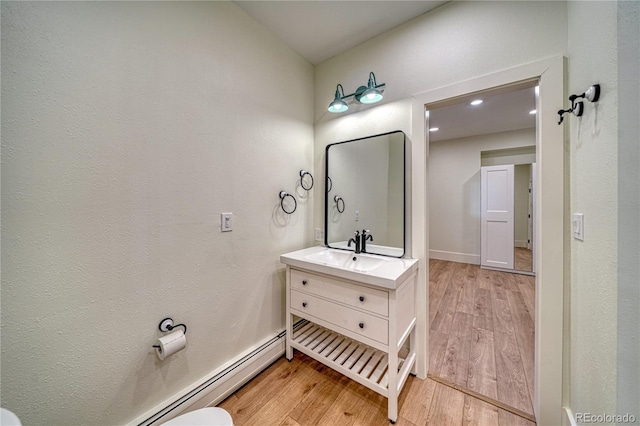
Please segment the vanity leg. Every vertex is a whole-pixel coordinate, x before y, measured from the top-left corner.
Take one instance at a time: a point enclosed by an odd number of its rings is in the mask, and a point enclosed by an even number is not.
[[[392,424],[396,422],[398,414],[398,392],[397,388],[398,380],[398,355],[395,348],[395,345],[390,345],[391,350],[389,354],[388,377],[388,417]]]
[[[286,324],[285,349],[285,355],[288,361],[291,362],[293,358],[293,350],[291,346],[291,341],[293,337],[293,326],[292,315],[290,312],[290,296],[291,276],[291,272],[290,267],[288,264],[286,267]]]

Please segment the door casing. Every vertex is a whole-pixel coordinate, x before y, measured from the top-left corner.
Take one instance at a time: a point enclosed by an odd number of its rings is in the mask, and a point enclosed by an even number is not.
[[[558,125],[556,112],[563,107],[565,96],[564,79],[566,66],[564,57],[559,56],[526,64],[414,95],[412,99],[411,168],[411,242],[412,256],[419,259],[416,336],[418,351],[415,371],[419,378],[426,379],[429,353],[428,300],[429,294],[428,283],[429,223],[428,138],[426,110],[431,106],[473,94],[495,89],[513,90],[515,86],[538,82],[538,112],[536,120],[537,149],[536,154],[535,211],[534,218],[536,257],[535,261],[536,291],[534,386],[533,405],[538,424],[562,424],[564,331],[567,326],[564,321],[565,245],[566,240],[564,224],[567,219],[564,205],[568,182],[565,172],[564,126]]]

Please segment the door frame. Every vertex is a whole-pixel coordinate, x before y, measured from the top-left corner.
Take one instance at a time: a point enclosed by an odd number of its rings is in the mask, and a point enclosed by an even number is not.
[[[431,107],[476,93],[503,88],[510,91],[520,84],[538,81],[538,112],[536,120],[536,133],[537,143],[536,156],[537,172],[535,190],[535,237],[534,244],[537,254],[535,270],[536,276],[536,291],[534,381],[533,407],[538,424],[561,424],[562,420],[564,301],[565,267],[565,219],[564,199],[568,186],[565,170],[565,149],[564,126],[558,125],[557,111],[563,108],[565,96],[564,79],[566,66],[564,57],[558,56],[493,73],[414,95],[412,101],[411,170],[412,256],[419,259],[417,298],[417,313],[416,336],[418,351],[415,372],[422,379],[426,378],[428,368],[429,346],[428,302],[429,298],[428,278],[429,228],[429,191],[428,170],[429,146],[426,111]],[[544,305],[544,316],[540,313]]]

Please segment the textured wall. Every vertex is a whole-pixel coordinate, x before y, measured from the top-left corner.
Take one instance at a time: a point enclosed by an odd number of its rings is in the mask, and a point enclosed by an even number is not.
[[[313,96],[313,68],[231,2],[2,2],[2,406],[13,410],[28,425],[101,425],[125,423],[164,401],[253,345],[284,327],[284,274],[278,255],[307,246],[311,242],[312,201],[299,198],[297,213],[285,218],[278,210],[278,190],[296,191],[299,169],[313,170],[313,104],[304,100]],[[187,349],[160,363],[152,351],[159,321],[168,315],[189,326]],[[221,234],[219,212],[234,212],[235,231]]]
[[[618,330],[617,367],[618,371],[617,396],[617,413],[632,413],[640,420],[640,329],[640,286],[637,281],[640,276],[640,189],[640,145],[637,140],[640,133],[640,47],[640,2],[618,2],[618,57],[619,99],[618,124],[619,132],[618,149]]]
[[[584,213],[584,241],[571,240],[570,347],[570,406],[575,413],[616,414],[616,342],[617,292],[617,251],[618,177],[617,156],[618,130],[616,2],[568,2],[568,93],[583,93],[592,83],[602,84],[601,100],[596,104],[586,102],[584,115],[580,118],[569,117],[570,147],[571,213]],[[599,25],[584,25],[595,17]]]

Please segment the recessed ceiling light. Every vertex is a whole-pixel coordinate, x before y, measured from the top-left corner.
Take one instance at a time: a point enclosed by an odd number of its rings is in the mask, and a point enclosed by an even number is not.
[[[533,109],[535,110],[532,110],[528,113],[531,115],[533,115],[537,113],[537,110]]]
[[[435,132],[439,130],[439,128],[437,127],[433,127],[428,130],[431,132]]]
[[[475,99],[477,100],[473,100],[470,104],[474,106],[475,106],[479,105],[483,103],[483,100],[479,99]]]

